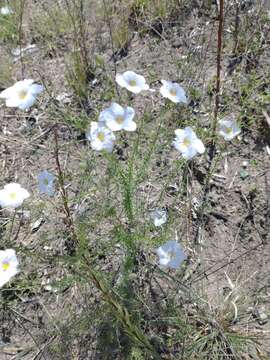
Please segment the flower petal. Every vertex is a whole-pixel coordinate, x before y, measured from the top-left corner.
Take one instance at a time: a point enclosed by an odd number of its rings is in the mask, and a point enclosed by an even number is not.
[[[182,129],[177,129],[175,130],[175,134],[178,138],[182,138],[184,134],[184,130]]]
[[[200,139],[196,138],[198,139],[194,140],[193,145],[194,143],[194,146],[198,153],[203,154],[205,151],[205,147],[203,143]]]
[[[114,115],[119,116],[117,115],[121,116],[124,116],[124,112],[125,112],[123,107],[117,103],[113,102],[110,107],[111,108],[107,108],[110,109],[113,113]]]
[[[34,84],[30,87],[29,91],[31,94],[36,95],[40,94],[44,89],[43,85],[35,84]]]
[[[107,118],[106,120],[106,124],[111,131],[119,131],[123,128],[123,124],[119,124],[115,119],[114,117],[110,117],[112,118]]]
[[[116,81],[118,85],[122,87],[126,87],[126,81],[122,74],[117,74],[116,77]]]
[[[11,97],[10,97],[6,99],[6,106],[9,107],[18,107],[21,103],[21,99],[20,101],[19,97],[15,96]]]
[[[135,110],[131,107],[126,107],[125,112],[125,120],[133,120],[133,119],[135,115]]]
[[[181,86],[177,84],[176,89],[177,89],[177,93],[176,97],[178,102],[182,102],[186,104],[187,104],[187,99],[185,91]]]
[[[13,96],[16,92],[13,86],[10,87],[4,90],[0,93],[0,98],[2,98],[6,99]]]
[[[111,121],[115,120],[115,116],[113,112],[112,112],[110,108],[108,108],[104,110],[100,113],[99,118],[99,122],[106,122],[108,120],[113,120]]]
[[[135,131],[137,127],[136,123],[133,121],[125,121],[124,124],[123,129],[127,131]]]
[[[22,110],[26,110],[30,108],[34,103],[35,103],[36,97],[29,93],[25,99],[21,101],[21,103],[17,106]]]

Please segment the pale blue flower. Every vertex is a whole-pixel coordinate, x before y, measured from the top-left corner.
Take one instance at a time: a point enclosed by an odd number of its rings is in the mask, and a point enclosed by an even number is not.
[[[125,88],[131,92],[137,94],[144,90],[149,90],[149,86],[146,82],[145,78],[142,76],[132,71],[127,71],[122,74],[117,74],[116,77],[116,81],[118,85]]]
[[[229,115],[220,120],[218,124],[219,124],[219,133],[226,141],[230,141],[235,137],[240,134],[241,130],[234,116],[233,115]]]
[[[155,226],[158,227],[166,223],[167,221],[167,211],[163,209],[156,209],[152,211],[151,211],[150,215],[153,221]]]
[[[53,196],[55,191],[54,180],[55,180],[55,176],[47,171],[48,170],[45,170],[38,174],[38,184],[40,193],[46,194],[49,196]]]
[[[159,263],[161,266],[168,267],[175,269],[177,269],[181,264],[187,257],[183,250],[181,246],[178,242],[174,240],[169,240],[171,241],[168,241],[163,245],[159,247],[156,251],[159,257]]]
[[[86,133],[86,137],[91,143],[91,147],[95,150],[99,151],[104,150],[110,153],[112,152],[114,144],[115,138],[116,140],[115,136],[111,130],[102,122],[91,122],[91,126],[89,131]]]
[[[195,133],[192,129],[191,127],[186,127],[183,129],[179,129],[175,130],[176,137],[173,143],[174,147],[180,152],[181,152],[183,157],[187,160],[189,160],[194,157],[197,153],[202,154],[205,152],[205,147],[202,141],[197,137]]]
[[[187,99],[185,91],[178,83],[174,83],[170,81],[162,80],[161,79],[162,87],[160,88],[160,92],[163,96],[164,97],[170,99],[172,102],[177,103],[181,103],[187,104]]]
[[[113,102],[110,107],[102,111],[99,117],[99,122],[104,122],[108,128],[112,131],[118,131],[123,129],[127,131],[135,131],[136,129],[136,124],[133,120],[135,113],[134,109],[131,107],[127,107],[125,108],[116,103]]]
[[[9,15],[13,13],[12,9],[11,8],[7,6],[3,6],[2,8],[1,6],[0,13],[3,15]]]
[[[5,284],[14,276],[18,273],[19,273],[19,264],[18,260],[16,256],[15,250],[11,249],[7,249],[5,250],[0,250],[0,287],[1,287]]]
[[[3,98],[6,102],[6,107],[17,107],[22,110],[29,109],[35,102],[37,97],[44,89],[43,85],[35,84],[33,79],[24,79],[24,80],[16,82],[14,85],[4,90],[0,94],[0,98]]]

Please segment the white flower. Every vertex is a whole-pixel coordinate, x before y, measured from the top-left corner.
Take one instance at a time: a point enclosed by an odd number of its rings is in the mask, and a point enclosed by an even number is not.
[[[123,107],[116,103],[112,103],[110,107],[101,112],[100,116],[99,117],[99,121],[104,122],[109,129],[113,131],[117,131],[123,129],[129,131],[135,131],[137,126],[133,119],[135,115],[135,111],[132,107],[128,107],[124,108]]]
[[[225,140],[229,141],[231,140],[235,137],[240,134],[241,130],[233,116],[229,116],[225,117],[218,122],[219,126],[219,133]]]
[[[150,213],[152,214],[150,214],[155,226],[158,227],[166,223],[167,219],[167,211],[162,209],[155,209],[155,210]]]
[[[174,147],[179,151],[181,152],[183,157],[188,160],[192,158],[198,153],[200,153],[200,154],[204,153],[205,149],[204,145],[200,139],[199,140],[191,127],[187,127],[183,129],[179,129],[175,130],[176,137],[173,143]]]
[[[145,83],[147,82],[143,76],[139,75],[132,71],[127,71],[122,74],[117,74],[116,77],[116,81],[119,86],[123,87],[132,92],[136,94],[140,93],[143,90],[149,90],[149,85]]]
[[[87,139],[91,142],[91,147],[95,150],[99,151],[104,150],[108,152],[112,152],[114,144],[115,138],[115,136],[111,130],[105,126],[105,124],[101,122],[100,123],[94,122],[93,123],[92,121],[90,130],[86,135]]]
[[[0,206],[3,208],[16,208],[22,205],[23,201],[29,197],[30,195],[28,191],[26,189],[22,188],[20,184],[16,183],[11,183],[4,186],[4,189],[0,190]]]
[[[170,240],[156,250],[157,254],[159,257],[159,264],[166,267],[170,267],[174,269],[178,268],[185,259],[187,258],[182,248],[178,242],[174,240]]]
[[[7,6],[5,6],[0,9],[0,13],[3,15],[8,15],[13,13],[13,11]]]
[[[177,103],[182,102],[186,104],[187,104],[187,99],[185,91],[178,83],[174,83],[170,81],[162,80],[161,81],[163,85],[160,89],[160,93],[164,96],[163,97],[170,99],[172,102]]]
[[[1,287],[5,284],[15,275],[19,272],[18,264],[19,265],[14,249],[7,249],[5,250],[0,250],[0,287]]]
[[[25,110],[31,107],[34,103],[38,94],[40,94],[43,90],[43,85],[33,84],[34,80],[30,79],[25,79],[17,82],[12,86],[6,89],[0,93],[0,98],[6,99],[6,107],[17,107],[20,109]]]

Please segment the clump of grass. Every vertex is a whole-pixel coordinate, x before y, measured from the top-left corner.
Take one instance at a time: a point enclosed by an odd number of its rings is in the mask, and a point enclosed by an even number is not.
[[[69,85],[73,90],[77,100],[86,111],[89,111],[88,103],[90,91],[89,82],[94,79],[95,75],[94,61],[90,56],[90,46],[88,40],[90,36],[89,30],[87,24],[87,16],[85,8],[86,2],[83,0],[73,0],[70,4],[67,0],[66,5],[67,11],[71,22],[73,35],[72,40],[72,52],[70,61],[67,64],[66,77]]]
[[[122,56],[127,54],[127,50],[128,44],[131,38],[131,33],[129,28],[128,19],[124,17],[122,17],[119,22],[115,25],[112,31],[112,40],[118,53],[122,52]]]
[[[5,88],[11,83],[12,79],[12,75],[13,65],[12,60],[9,55],[2,55],[0,59],[0,88],[4,89]]]
[[[94,71],[92,65],[90,65],[88,59],[84,57],[80,51],[74,51],[67,60],[66,65],[66,76],[67,82],[69,86],[73,91],[78,103],[80,104],[83,109],[85,109],[86,113],[90,110],[89,98],[91,91],[90,82],[94,77]]]
[[[153,23],[159,19],[163,21],[170,16],[172,11],[175,11],[180,4],[176,1],[169,2],[164,0],[160,0],[156,1],[152,0],[133,0],[130,4],[131,11],[135,16],[135,20],[142,21],[149,21]]]
[[[64,50],[69,47],[68,42],[71,36],[71,21],[65,8],[66,7],[60,7],[56,4],[52,6],[48,7],[46,5],[40,4],[41,5],[34,9],[32,15],[30,19],[30,32],[33,42],[39,44],[43,47],[45,47],[47,55],[51,57],[56,56]]]
[[[19,36],[17,24],[17,20],[16,16],[12,13],[6,15],[0,14],[0,39],[3,43],[16,44],[19,42]]]
[[[94,66],[94,62],[90,55],[90,45],[88,39],[90,36],[87,21],[87,16],[85,6],[85,0],[73,0],[71,1],[65,1],[62,5],[56,4],[51,7],[42,3],[35,12],[31,22],[31,32],[33,40],[43,46],[45,45],[47,55],[51,57],[57,57],[61,56],[65,50],[68,54],[65,58],[66,76],[67,84],[73,91],[77,101],[86,111],[91,89],[89,85],[90,80],[93,80],[95,71]]]
[[[104,0],[103,3],[104,4],[103,8],[105,21],[110,29],[111,40],[113,43],[113,50],[114,52],[113,57],[115,60],[127,56],[128,52],[128,46],[134,35],[134,27],[142,37],[145,32],[150,32],[156,35],[161,35],[163,23],[171,16],[172,12],[180,7],[178,1],[173,1],[169,2],[162,0],[157,1],[149,0],[130,0],[125,3],[116,1],[114,4],[110,4],[108,1]]]
[[[190,354],[191,357],[195,359],[228,359],[240,360],[244,354],[247,354],[252,348],[256,350],[257,344],[257,337],[244,334],[237,330],[231,320],[233,317],[233,309],[231,312],[225,311],[218,314],[213,314],[211,310],[200,308],[195,316],[197,323],[193,338],[190,344],[187,348],[186,354]],[[199,354],[199,357],[198,357],[194,354]]]

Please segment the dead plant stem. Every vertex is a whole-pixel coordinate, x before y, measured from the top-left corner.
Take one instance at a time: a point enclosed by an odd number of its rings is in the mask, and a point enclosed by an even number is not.
[[[219,25],[218,30],[217,49],[216,70],[216,82],[215,101],[214,116],[212,126],[212,137],[213,145],[215,145],[215,138],[217,125],[217,121],[219,110],[220,102],[220,98],[221,76],[221,66],[222,44],[223,34],[224,12],[224,0],[220,0],[219,13]]]
[[[20,3],[19,20],[19,26],[18,30],[19,36],[19,45],[20,55],[21,71],[22,79],[24,79],[24,64],[22,51],[22,47],[23,29],[23,19],[25,4],[26,0],[21,0]]]
[[[197,230],[195,236],[195,243],[198,243],[201,236],[201,231],[203,223],[203,218],[205,205],[208,200],[209,186],[211,178],[215,164],[214,160],[216,152],[216,145],[215,141],[220,103],[221,74],[221,65],[222,43],[223,34],[224,12],[224,0],[220,0],[219,9],[219,18],[218,16],[219,24],[218,29],[217,48],[216,71],[216,81],[215,98],[215,102],[213,118],[212,125],[211,142],[209,152],[209,161],[207,173],[204,187],[202,197],[201,204],[200,208],[198,212],[198,221]]]
[[[116,61],[114,58],[114,56],[116,52],[115,50],[113,37],[112,26],[110,17],[108,11],[106,0],[103,0],[103,5],[105,17],[105,22],[106,22],[109,29],[110,40],[111,44],[112,51],[112,55],[114,70],[114,77],[116,77],[117,72],[117,68]],[[121,96],[118,88],[115,82],[115,87],[118,98],[121,100]]]
[[[58,129],[57,124],[54,128],[55,151],[55,154],[54,152],[55,158],[58,175],[58,179],[60,191],[63,203],[64,213],[65,211],[67,225],[70,231],[72,236],[72,240],[76,243],[77,242],[77,238],[73,221],[69,206],[69,203],[68,194],[65,188],[64,179],[64,175],[61,166],[59,158],[59,154],[58,133]]]

